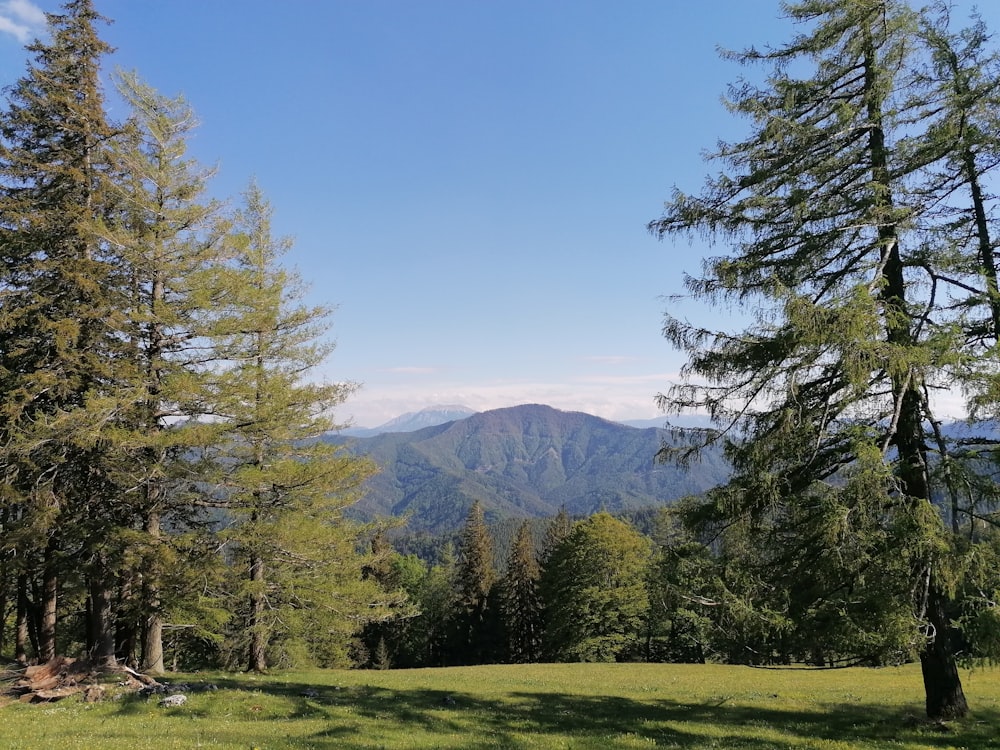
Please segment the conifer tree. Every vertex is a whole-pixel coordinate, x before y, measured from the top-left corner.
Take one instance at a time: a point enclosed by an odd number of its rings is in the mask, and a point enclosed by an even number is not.
[[[554,555],[572,531],[573,523],[565,507],[561,506],[558,512],[547,525],[539,555],[539,592],[541,600],[541,613],[543,629],[543,657],[550,659],[555,658],[548,638],[544,635],[552,616],[551,608],[558,592],[559,578],[553,567],[555,563]]]
[[[573,528],[573,524],[564,505],[551,520],[546,528],[541,550],[539,554],[539,562],[540,568],[544,569],[553,553],[569,535]]]
[[[496,576],[492,540],[485,522],[484,512],[481,504],[477,499],[470,508],[460,538],[456,580],[457,594],[455,620],[455,637],[452,645],[457,659],[462,663],[485,663],[495,652],[496,613],[492,606]]]
[[[717,581],[723,571],[719,571],[709,549],[691,538],[677,520],[677,505],[659,511],[655,522],[653,540],[656,547],[648,578],[649,620],[647,639],[647,661],[659,661],[704,663],[713,650],[712,631],[725,604]],[[739,659],[730,658],[726,661],[739,663]]]
[[[105,114],[99,78],[100,60],[110,49],[97,35],[96,25],[101,19],[90,0],[68,0],[60,14],[48,14],[50,40],[27,46],[34,57],[25,74],[8,92],[6,110],[0,114],[0,291],[0,387],[3,391],[0,478],[6,518],[5,543],[22,563],[20,600],[26,600],[29,581],[40,578],[37,625],[38,659],[47,660],[56,654],[55,632],[61,572],[82,568],[90,587],[90,645],[98,662],[114,664],[111,575],[118,553],[112,532],[129,519],[101,454],[100,433],[107,424],[92,406],[117,385],[116,367],[122,358],[124,282],[118,258],[93,231],[94,220],[110,211],[104,144],[114,131]]]
[[[993,151],[968,108],[971,63],[938,55],[931,67],[926,19],[900,0],[824,0],[785,4],[786,14],[803,28],[786,46],[731,55],[741,63],[770,65],[765,83],[732,86],[728,108],[752,123],[746,140],[721,144],[713,157],[723,168],[696,197],[677,191],[650,229],[660,237],[704,235],[729,244],[729,252],[706,260],[701,276],[687,279],[688,290],[698,301],[746,307],[752,322],[741,332],[710,330],[668,313],[663,332],[688,358],[683,380],[661,398],[666,410],[707,410],[721,429],[707,433],[707,442],[722,441],[735,470],[731,482],[685,510],[691,528],[714,539],[730,539],[746,574],[789,596],[767,604],[784,608],[803,643],[829,635],[845,653],[872,660],[920,655],[929,717],[960,717],[968,711],[957,669],[952,616],[962,564],[933,498],[949,484],[936,470],[960,458],[939,436],[933,392],[967,371],[977,345],[972,316],[992,318],[992,250],[987,254],[974,192]],[[964,183],[973,201],[954,211],[938,199]],[[982,159],[965,173],[969,145]],[[968,237],[962,245],[945,238]]]
[[[119,609],[132,611],[119,617],[119,653],[131,654],[138,633],[141,669],[155,673],[163,671],[162,629],[164,610],[169,606],[159,583],[167,559],[179,560],[161,531],[165,519],[176,532],[185,528],[193,510],[191,490],[202,476],[195,456],[219,437],[223,425],[203,419],[214,361],[223,354],[214,352],[211,335],[216,301],[228,295],[223,282],[234,280],[223,272],[228,250],[222,240],[226,229],[217,203],[203,196],[213,171],[201,168],[186,155],[187,138],[198,123],[192,110],[182,97],[170,98],[160,95],[131,72],[115,76],[119,93],[132,110],[130,119],[109,145],[115,176],[113,187],[121,210],[98,223],[96,230],[109,245],[116,248],[129,271],[128,350],[131,372],[128,384],[108,397],[109,408],[124,415],[114,440],[106,443],[108,451],[115,451],[118,481],[134,499],[135,527],[129,537],[129,570],[123,570],[123,586],[131,595],[118,603]]]
[[[542,619],[539,587],[540,571],[529,521],[525,521],[520,526],[511,548],[506,572],[501,582],[503,623],[507,638],[507,658],[514,663],[530,663],[539,659],[541,651]]]
[[[324,384],[307,380],[331,348],[320,340],[328,310],[301,304],[302,289],[295,276],[276,265],[289,243],[271,236],[271,210],[258,187],[252,184],[245,194],[245,206],[237,215],[231,242],[236,250],[230,299],[223,301],[227,312],[215,331],[231,363],[218,374],[215,413],[226,425],[225,440],[215,448],[225,506],[235,521],[227,534],[244,581],[238,590],[237,634],[246,636],[245,664],[257,672],[268,668],[268,647],[279,647],[284,658],[293,660],[303,652],[327,664],[347,662],[347,640],[367,622],[386,615],[377,581],[361,577],[366,559],[356,551],[358,532],[342,514],[357,497],[360,483],[371,473],[370,463],[320,439],[334,427],[330,414],[355,388],[351,383]]]

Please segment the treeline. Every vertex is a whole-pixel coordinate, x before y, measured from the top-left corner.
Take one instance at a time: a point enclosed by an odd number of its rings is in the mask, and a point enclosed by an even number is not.
[[[215,664],[256,668],[299,662],[349,664],[355,632],[365,623],[390,616],[403,599],[362,574],[374,556],[357,552],[363,529],[342,518],[372,466],[315,438],[334,427],[330,412],[353,391],[352,383],[319,383],[314,371],[331,349],[324,341],[330,311],[306,304],[298,277],[280,264],[289,243],[271,233],[271,210],[259,187],[251,183],[235,209],[207,197],[210,172],[186,156],[186,142],[197,120],[184,99],[162,96],[133,73],[114,74],[115,89],[130,114],[122,123],[109,118],[101,85],[101,61],[110,50],[97,34],[101,19],[90,0],[69,0],[60,14],[50,14],[47,39],[30,44],[25,75],[5,92],[0,134],[0,647],[21,662],[83,652],[105,668],[123,662],[153,673],[169,667]]]
[[[812,580],[802,578],[792,565],[775,571],[772,560],[781,551],[756,548],[753,539],[739,528],[709,537],[698,536],[687,518],[700,500],[692,497],[675,506],[639,513],[633,518],[613,516],[605,512],[573,520],[562,510],[554,519],[524,519],[506,548],[498,549],[497,542],[508,538],[509,518],[487,525],[481,504],[475,502],[458,537],[421,538],[420,555],[392,549],[381,534],[373,541],[379,563],[367,571],[388,589],[406,591],[411,610],[390,621],[370,625],[364,630],[363,666],[374,668],[428,667],[490,663],[639,661],[763,665],[804,664],[819,667],[895,665],[918,659],[923,640],[889,597],[871,596],[867,589],[878,583],[861,577],[847,583],[856,588],[860,614],[845,610],[826,593],[830,561],[814,559]],[[951,616],[959,646],[952,656],[965,664],[990,658],[996,643],[996,612],[979,606],[983,591],[973,585],[958,588]],[[1000,551],[1000,538],[980,539],[984,580],[992,578]],[[395,547],[408,550],[412,542],[404,538]]]

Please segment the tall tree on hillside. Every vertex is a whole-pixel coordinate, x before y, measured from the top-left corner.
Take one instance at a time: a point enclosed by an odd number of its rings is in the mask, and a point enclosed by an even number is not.
[[[223,424],[203,419],[215,358],[211,334],[217,303],[231,292],[223,286],[234,277],[223,273],[226,259],[225,228],[219,205],[204,196],[211,173],[186,156],[187,139],[198,122],[185,99],[162,96],[130,72],[116,75],[117,90],[133,112],[122,130],[109,144],[115,176],[112,192],[118,196],[119,211],[98,223],[96,230],[110,246],[115,247],[129,270],[128,351],[132,371],[131,382],[108,397],[110,407],[122,415],[114,441],[107,441],[107,449],[116,453],[118,482],[133,498],[137,527],[129,538],[130,570],[123,571],[123,589],[131,594],[118,607],[132,611],[119,617],[119,653],[129,655],[139,640],[141,669],[155,673],[163,671],[162,633],[164,610],[170,606],[160,582],[167,559],[177,558],[162,530],[165,519],[176,532],[183,529],[194,508],[191,488],[197,488],[201,474],[196,456],[221,435]]]
[[[546,529],[539,555],[539,566],[544,569],[554,552],[571,533],[573,525],[565,506],[561,506],[558,512],[550,521]]]
[[[456,658],[461,663],[482,663],[489,660],[495,651],[496,612],[492,608],[494,589],[497,579],[494,563],[493,542],[485,522],[484,512],[481,503],[477,500],[471,506],[460,535],[456,573],[455,633],[452,644]]]
[[[410,576],[409,585],[403,584],[418,610],[417,616],[407,622],[403,635],[403,642],[397,650],[403,654],[399,665],[433,667],[444,666],[448,659],[450,626],[454,618],[456,598],[456,561],[453,548],[450,543],[445,546],[438,563],[427,565],[411,554],[407,559],[407,571]]]
[[[686,280],[692,297],[714,304],[744,304],[753,321],[743,332],[715,331],[667,314],[663,332],[688,358],[683,380],[660,399],[668,411],[706,410],[721,427],[706,442],[722,441],[735,472],[730,482],[684,510],[689,525],[702,534],[753,540],[743,570],[791,595],[785,605],[807,643],[823,632],[837,633],[838,645],[865,659],[919,652],[930,717],[961,717],[968,710],[956,666],[955,586],[964,564],[933,500],[948,484],[935,470],[961,458],[940,439],[932,393],[969,369],[973,358],[993,351],[970,343],[975,337],[959,297],[989,311],[992,255],[975,240],[962,246],[942,239],[947,236],[978,237],[975,207],[956,212],[938,211],[947,180],[957,185],[983,173],[989,158],[962,177],[962,137],[955,141],[939,99],[942,88],[927,77],[928,48],[920,35],[922,18],[900,0],[822,0],[784,4],[785,13],[803,29],[789,44],[763,53],[753,49],[731,56],[741,62],[770,64],[768,79],[760,87],[745,82],[731,88],[729,108],[752,122],[746,140],[721,144],[713,158],[723,166],[698,197],[676,192],[651,230],[659,236],[704,235],[729,243],[730,253],[705,260],[702,276]],[[995,148],[981,143],[974,148],[984,157]]]
[[[60,14],[48,14],[50,40],[27,46],[34,57],[25,74],[7,93],[7,108],[0,115],[0,380],[2,392],[0,478],[4,509],[4,544],[20,563],[21,600],[31,580],[39,581],[38,658],[45,660],[56,654],[55,632],[60,573],[80,570],[89,584],[90,644],[98,662],[114,663],[112,602],[113,558],[119,553],[112,533],[130,520],[111,479],[101,451],[101,432],[108,424],[103,413],[90,407],[116,386],[123,347],[122,337],[125,281],[117,255],[93,231],[94,220],[108,212],[106,142],[113,132],[105,114],[99,79],[100,60],[110,49],[97,35],[96,23],[102,20],[89,0],[68,0]]]
[[[536,661],[541,655],[542,620],[541,603],[539,589],[540,569],[537,559],[529,521],[524,521],[520,526],[510,551],[506,572],[501,582],[501,607],[507,640],[507,658],[514,663],[528,663]]]
[[[627,525],[604,511],[575,524],[571,532],[554,551],[549,565],[545,569],[542,587],[547,596],[544,640],[547,657],[560,661],[615,661],[639,654],[648,605],[645,580],[651,552],[649,540]]]
[[[222,496],[234,522],[227,535],[244,584],[238,589],[238,635],[245,636],[247,668],[260,671],[268,667],[268,648],[280,644],[286,657],[303,650],[325,664],[346,662],[347,641],[367,622],[390,614],[376,580],[361,576],[367,558],[357,552],[358,532],[343,515],[344,509],[356,500],[360,483],[373,471],[370,464],[319,438],[334,427],[330,410],[341,404],[354,388],[350,383],[325,384],[307,381],[331,348],[318,338],[326,329],[327,309],[302,305],[302,289],[294,275],[276,265],[289,243],[272,237],[271,210],[258,187],[250,185],[230,240],[236,252],[230,298],[221,301],[226,309],[214,332],[232,364],[218,375],[215,416],[226,423],[226,439],[216,448]]]

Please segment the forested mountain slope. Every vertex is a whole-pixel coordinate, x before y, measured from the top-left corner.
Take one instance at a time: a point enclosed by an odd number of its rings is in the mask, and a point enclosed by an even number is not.
[[[542,405],[525,405],[475,414],[464,419],[408,433],[388,433],[369,438],[328,437],[347,444],[353,452],[371,457],[382,469],[368,484],[364,497],[353,511],[367,518],[377,515],[407,516],[410,530],[442,531],[460,526],[472,502],[478,498],[490,518],[553,516],[563,505],[572,515],[587,515],[602,509],[612,512],[668,503],[689,494],[700,493],[724,480],[728,470],[718,453],[708,453],[700,463],[688,469],[655,462],[655,453],[670,436],[664,429],[637,429],[578,412],[564,412]]]

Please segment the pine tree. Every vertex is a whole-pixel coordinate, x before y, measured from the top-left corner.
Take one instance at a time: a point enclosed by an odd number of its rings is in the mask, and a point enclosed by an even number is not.
[[[501,581],[503,623],[507,638],[507,658],[514,663],[530,663],[539,659],[541,651],[542,618],[539,588],[540,570],[535,551],[530,522],[525,521],[520,526],[510,551],[506,573]]]
[[[949,484],[936,470],[960,458],[941,439],[932,393],[967,372],[977,346],[968,303],[991,319],[994,295],[973,189],[990,159],[962,174],[968,147],[986,134],[961,117],[970,59],[928,67],[927,19],[896,0],[824,0],[786,4],[785,11],[806,28],[782,48],[731,55],[740,62],[771,64],[763,85],[744,83],[731,88],[729,108],[752,122],[746,140],[721,144],[713,158],[724,166],[697,197],[675,192],[662,218],[649,226],[658,236],[705,235],[730,243],[730,254],[707,259],[701,277],[687,279],[692,297],[715,304],[752,304],[750,326],[742,332],[712,331],[667,314],[664,333],[688,358],[683,380],[661,399],[668,411],[706,410],[721,428],[707,440],[723,442],[734,469],[733,481],[687,509],[687,521],[694,530],[733,540],[730,549],[746,573],[788,594],[787,601],[769,603],[785,609],[802,643],[830,636],[843,652],[874,661],[920,653],[929,717],[951,719],[968,711],[958,674],[951,616],[959,567],[952,536],[933,501]],[[969,186],[974,204],[959,211],[937,210],[949,184]],[[948,103],[940,104],[949,68],[961,83]],[[985,158],[994,149],[980,141],[973,149]],[[944,239],[960,235],[971,239],[962,245]]]

